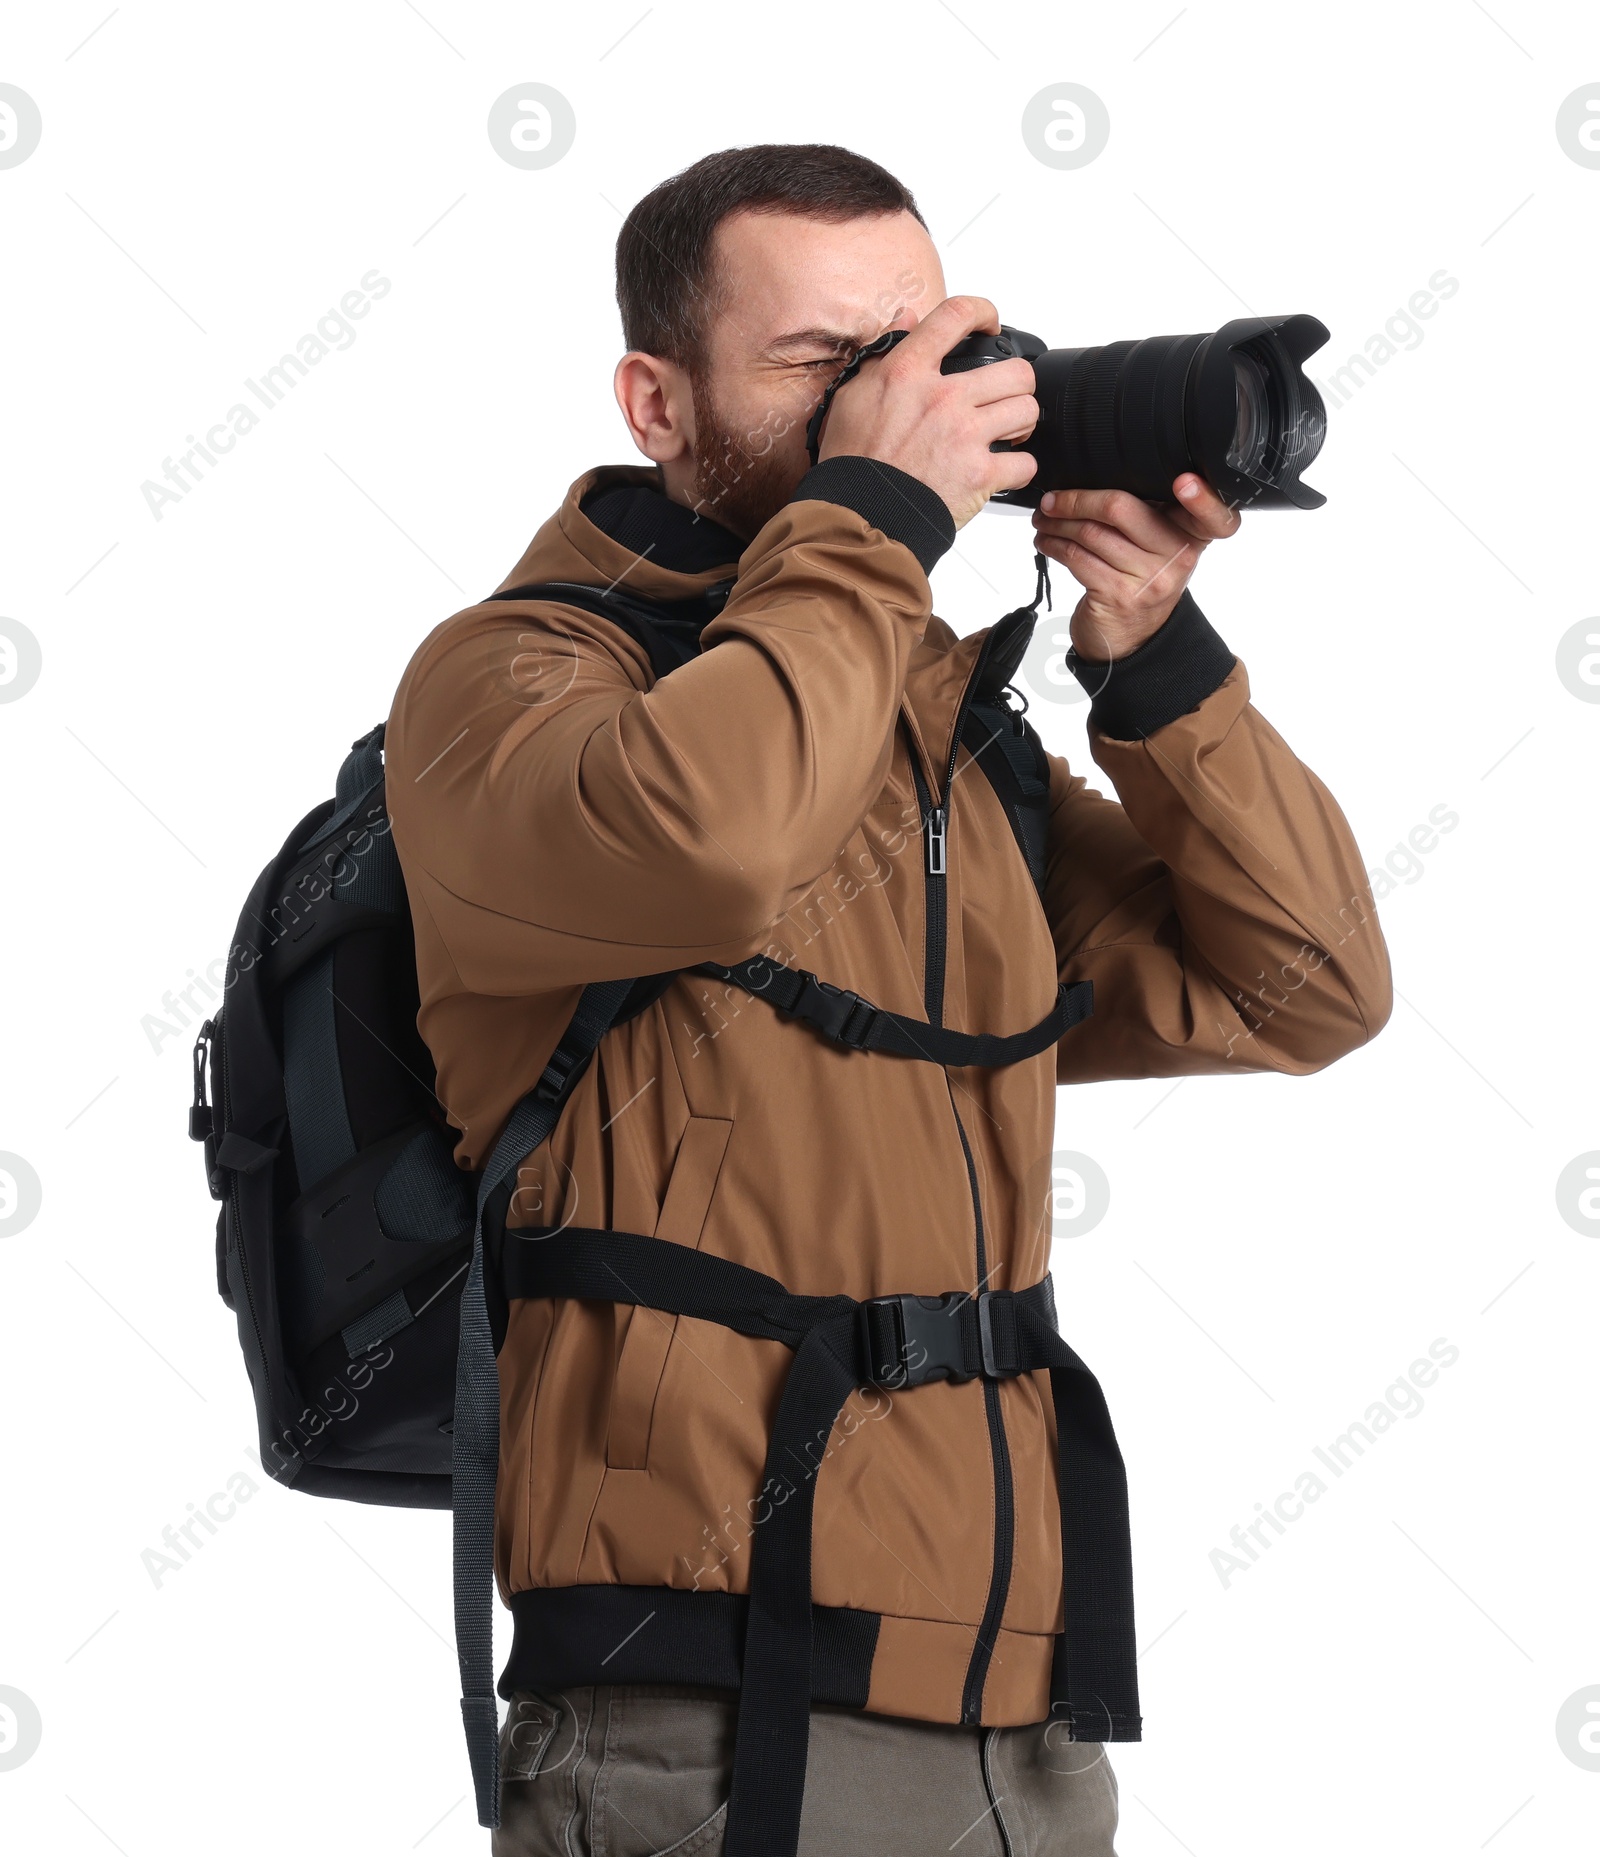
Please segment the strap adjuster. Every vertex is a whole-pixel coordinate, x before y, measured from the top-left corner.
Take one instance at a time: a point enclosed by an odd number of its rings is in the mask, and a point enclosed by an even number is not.
[[[554,1100],[560,1097],[570,1081],[576,1067],[577,1057],[559,1043],[534,1088],[533,1094],[544,1100]]]
[[[1014,1375],[1019,1369],[1001,1358],[1001,1348],[997,1346],[994,1326],[995,1294],[990,1292],[980,1292],[976,1298],[979,1347],[984,1377],[998,1379]]]

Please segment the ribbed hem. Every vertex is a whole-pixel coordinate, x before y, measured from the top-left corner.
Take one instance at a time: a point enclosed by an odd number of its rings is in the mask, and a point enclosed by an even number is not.
[[[956,523],[943,499],[926,483],[892,465],[863,456],[843,455],[829,458],[812,467],[799,482],[791,500],[826,500],[850,508],[888,537],[909,547],[926,575],[955,541]]]
[[[1131,654],[1114,660],[1085,659],[1069,648],[1065,661],[1092,699],[1090,719],[1105,736],[1121,740],[1142,739],[1195,708],[1223,682],[1237,661],[1186,589],[1163,625]]]

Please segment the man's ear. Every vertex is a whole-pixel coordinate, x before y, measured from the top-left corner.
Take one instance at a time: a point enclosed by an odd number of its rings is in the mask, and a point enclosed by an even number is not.
[[[691,387],[685,370],[676,363],[638,351],[629,351],[620,360],[614,374],[614,393],[638,451],[658,464],[669,464],[692,453],[695,435]]]

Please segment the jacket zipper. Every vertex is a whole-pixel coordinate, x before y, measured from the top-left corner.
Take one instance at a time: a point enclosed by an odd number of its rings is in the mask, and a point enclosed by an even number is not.
[[[955,716],[941,791],[936,799],[930,791],[914,739],[908,739],[908,751],[922,824],[925,859],[925,1003],[930,1024],[942,1025],[948,936],[947,846],[954,777],[965,720],[981,673],[994,646],[995,629],[986,638],[965,683]],[[1008,1593],[1014,1552],[1014,1483],[996,1381],[982,1380],[993,1467],[994,1499],[994,1534],[990,1585],[963,1687],[961,1719],[964,1726],[980,1723],[985,1682]],[[973,1209],[978,1291],[988,1288],[985,1229],[974,1157],[947,1072],[947,1089],[965,1163]]]
[[[964,1684],[961,1719],[964,1726],[980,1723],[984,1686],[1009,1589],[1014,1547],[1014,1495],[1012,1470],[1000,1406],[998,1381],[985,1377],[981,1380],[992,1452],[994,1493],[994,1543],[990,1586]],[[979,1291],[987,1288],[986,1248],[978,1182],[971,1149],[947,1076],[947,1085],[965,1160],[974,1212]]]
[[[940,796],[934,799],[911,728],[906,728],[907,748],[923,837],[925,869],[925,1001],[929,1022],[942,1025],[945,982],[945,961],[948,917],[947,913],[948,833],[955,773],[964,726],[981,672],[995,647],[999,626],[988,633],[965,682],[955,716]]]
[[[934,805],[914,743],[908,743],[912,774],[924,838],[925,868],[925,1007],[931,1025],[941,1025],[943,1008],[947,896],[946,891],[948,807]]]

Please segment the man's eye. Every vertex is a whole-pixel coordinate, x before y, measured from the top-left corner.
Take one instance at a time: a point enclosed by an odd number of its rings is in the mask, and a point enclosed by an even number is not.
[[[810,369],[821,369],[844,366],[844,357],[831,355],[803,362],[801,366]]]

